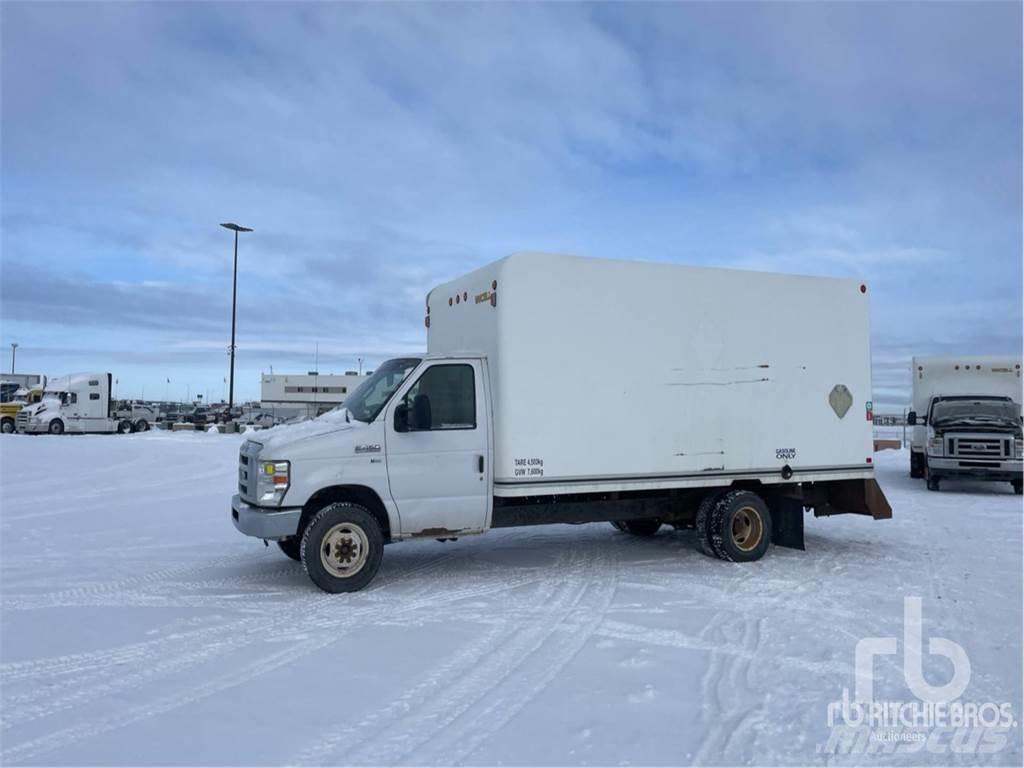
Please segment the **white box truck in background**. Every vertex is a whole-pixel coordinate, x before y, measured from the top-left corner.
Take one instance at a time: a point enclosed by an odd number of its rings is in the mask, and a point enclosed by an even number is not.
[[[274,429],[245,442],[240,450],[239,493],[232,501],[233,524],[244,534],[278,542],[285,554],[302,561],[313,582],[327,591],[353,591],[367,585],[379,566],[382,544],[415,537],[449,539],[501,527],[604,521],[637,535],[652,535],[663,525],[695,528],[700,549],[725,560],[747,561],[761,558],[771,542],[803,548],[803,509],[822,515],[852,512],[886,519],[892,512],[874,479],[868,293],[859,281],[517,253],[431,291],[426,303],[427,354],[386,362],[346,400],[344,409],[303,425]]]
[[[133,424],[128,418],[117,418],[112,406],[111,397],[112,374],[108,373],[79,373],[50,379],[45,386],[41,402],[20,409],[16,417],[17,432],[33,434],[46,433],[53,434],[76,433],[129,433],[133,431]]]
[[[961,357],[915,357],[912,361],[912,409],[908,414],[907,424],[912,427],[910,470],[911,477],[925,477],[929,490],[939,490],[942,478],[964,478],[1012,483],[1015,493],[1022,493],[1022,450],[1021,407],[1022,399],[1021,356],[965,356]]]

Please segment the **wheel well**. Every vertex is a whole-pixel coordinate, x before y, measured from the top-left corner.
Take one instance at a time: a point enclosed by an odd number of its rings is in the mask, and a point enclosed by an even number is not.
[[[385,506],[375,491],[365,486],[351,485],[340,485],[323,488],[314,493],[304,506],[296,536],[301,536],[311,518],[326,505],[338,502],[351,502],[365,507],[380,523],[385,544],[391,541],[390,521]]]

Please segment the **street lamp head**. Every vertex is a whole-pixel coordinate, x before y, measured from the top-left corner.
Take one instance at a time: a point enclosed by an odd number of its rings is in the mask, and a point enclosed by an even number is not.
[[[233,231],[238,232],[252,232],[253,229],[244,227],[232,222],[222,223],[221,222],[220,226]]]

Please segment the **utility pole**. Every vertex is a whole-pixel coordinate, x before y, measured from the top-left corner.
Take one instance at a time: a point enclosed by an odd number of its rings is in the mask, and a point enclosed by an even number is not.
[[[18,343],[11,343],[12,354],[11,363],[11,374],[15,374],[15,362],[16,350],[19,345]]]
[[[235,363],[235,358],[237,287],[238,241],[239,232],[253,232],[251,228],[244,227],[234,223],[221,223],[221,226],[234,232],[234,254],[231,333],[230,356],[229,410],[233,407],[234,369]]]

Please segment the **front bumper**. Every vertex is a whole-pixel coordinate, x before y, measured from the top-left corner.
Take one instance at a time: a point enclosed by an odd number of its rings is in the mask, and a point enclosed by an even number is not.
[[[49,422],[43,422],[36,424],[22,422],[20,423],[16,423],[16,431],[20,433],[29,434],[38,434],[47,433],[49,429]]]
[[[968,460],[927,456],[927,465],[930,475],[941,477],[956,477],[980,479],[996,481],[1020,481],[1024,475],[1024,462],[1019,460],[1013,461],[990,461]]]
[[[236,528],[245,535],[268,540],[280,540],[293,536],[297,533],[302,511],[302,507],[286,508],[265,508],[253,506],[241,500],[240,495],[235,494],[232,499],[232,519]]]

